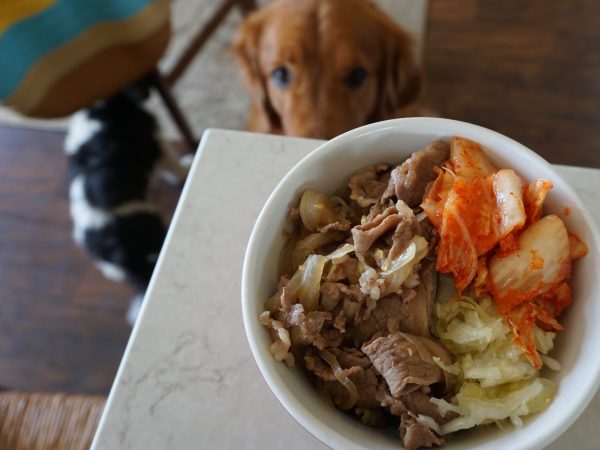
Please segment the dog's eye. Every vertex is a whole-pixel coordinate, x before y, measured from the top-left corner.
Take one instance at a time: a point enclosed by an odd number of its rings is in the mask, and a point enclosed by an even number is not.
[[[271,79],[276,86],[280,88],[286,88],[291,81],[292,77],[290,71],[285,67],[278,67],[273,71],[271,75]]]
[[[367,77],[367,71],[361,67],[357,67],[352,70],[347,76],[345,80],[346,85],[351,89],[355,89],[359,88],[363,84]]]

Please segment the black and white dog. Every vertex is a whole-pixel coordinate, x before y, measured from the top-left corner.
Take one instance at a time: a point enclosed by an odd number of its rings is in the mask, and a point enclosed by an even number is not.
[[[71,121],[65,143],[65,151],[68,156],[71,181],[69,191],[71,216],[74,224],[73,236],[76,243],[95,259],[98,267],[107,278],[117,281],[130,281],[138,292],[126,315],[130,323],[134,322],[140,307],[144,292],[149,282],[166,233],[166,228],[156,207],[148,201],[147,194],[156,172],[160,171],[172,182],[182,183],[186,177],[191,159],[188,154],[180,162],[159,139],[155,118],[142,107],[141,102],[148,94],[147,88],[138,86],[115,95],[75,114]]]

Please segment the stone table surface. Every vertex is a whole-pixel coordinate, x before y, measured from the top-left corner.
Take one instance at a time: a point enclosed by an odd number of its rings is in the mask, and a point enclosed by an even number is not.
[[[322,141],[222,130],[207,130],[204,135],[176,211],[138,320],[134,328],[111,391],[92,446],[93,450],[124,449],[132,450],[171,449],[311,449],[326,448],[293,420],[269,391],[254,362],[243,329],[240,299],[240,287],[243,255],[255,220],[266,199],[279,181],[299,160],[319,145]],[[547,449],[553,450],[592,449],[600,448],[595,433],[600,425],[600,395],[597,395],[576,423]],[[557,170],[575,188],[596,220],[600,224],[600,170],[556,165]]]

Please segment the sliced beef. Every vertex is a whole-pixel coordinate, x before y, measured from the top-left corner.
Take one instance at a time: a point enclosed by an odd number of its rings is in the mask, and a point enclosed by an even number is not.
[[[446,381],[444,373],[440,367],[433,362],[433,356],[437,356],[444,361],[450,364],[452,360],[448,352],[439,344],[431,339],[412,335],[405,333],[394,333],[376,339],[369,343],[362,346],[362,350],[370,359],[373,365],[386,381],[392,396],[397,398],[417,390],[423,386],[427,386]]]
[[[433,321],[434,303],[437,275],[434,268],[434,261],[423,260],[423,265],[419,272],[420,282],[416,289],[405,289],[402,295],[390,295],[378,300],[374,309],[367,319],[355,323],[347,327],[352,337],[362,342],[369,340],[377,333],[383,335],[398,331],[418,336],[430,337]]]
[[[283,323],[285,327],[291,329],[291,335],[294,343],[311,344],[320,349],[327,347],[340,345],[343,340],[343,335],[338,329],[330,329],[324,326],[325,322],[334,320],[330,312],[314,311],[306,313],[302,304],[296,304],[288,305],[282,300],[283,307],[274,315],[278,320]],[[286,297],[282,296],[282,299]]]
[[[376,395],[376,400],[380,402],[380,405],[388,410],[391,414],[396,416],[400,416],[408,410],[405,405],[401,399],[395,398],[390,394],[389,389],[385,381],[381,381],[378,387]]]
[[[389,171],[389,166],[385,165],[375,165],[373,166],[367,166],[355,172],[351,177],[348,184],[350,191],[350,198],[356,202],[360,207],[368,207],[378,202],[381,196],[388,186],[390,176]]]
[[[432,238],[433,230],[428,220],[419,221],[412,210],[403,201],[399,201],[395,204],[398,210],[398,214],[402,216],[403,220],[398,223],[391,238],[390,247],[389,258],[394,259],[402,253],[406,248],[409,242],[416,236],[424,237],[429,242]]]
[[[367,216],[366,221],[369,222],[371,221],[380,214],[381,214],[388,208],[394,206],[394,202],[391,200],[385,201],[381,201],[380,199],[380,201],[373,205],[371,207]]]
[[[400,424],[400,434],[403,441],[403,445],[406,450],[415,450],[424,447],[443,446],[445,441],[426,426],[418,422],[415,415],[407,412],[407,413],[402,414]]]
[[[355,405],[350,405],[351,408],[357,406],[367,408],[376,408],[380,406],[379,402],[375,398],[377,391],[378,380],[377,373],[373,368],[366,369],[356,366],[344,372],[356,387],[359,394],[359,398]],[[324,385],[325,389],[329,394],[336,405],[348,405],[350,397],[348,390],[336,380],[334,381],[325,381]]]
[[[319,357],[318,352],[311,348],[306,351],[304,358],[305,365],[308,371],[312,373],[318,378],[327,381],[335,381],[336,379],[334,375],[332,370],[329,365]]]
[[[333,215],[331,219],[308,230],[297,207],[289,212],[294,228],[283,251],[283,264],[276,294],[266,301],[261,323],[268,328],[274,343],[271,349],[277,359],[293,365],[294,361],[303,364],[320,393],[328,397],[339,409],[350,412],[369,426],[381,426],[388,420],[399,421],[401,436],[407,449],[443,445],[443,440],[417,419],[421,413],[441,425],[457,415],[449,411],[443,418],[430,397],[449,398],[454,380],[433,361],[435,355],[448,365],[453,362],[448,352],[431,336],[432,315],[436,281],[434,250],[438,236],[427,219],[415,213],[427,186],[436,176],[434,169],[449,157],[449,145],[437,140],[395,168],[379,165],[365,167],[353,174],[342,197],[320,198]],[[356,250],[326,263],[320,282],[319,307],[312,311],[305,310],[298,298],[299,267],[311,253],[326,255],[336,250],[342,242],[353,243]],[[427,240],[428,253],[415,267],[401,286],[387,281],[381,270],[381,255],[396,261],[416,235]],[[425,244],[419,240],[420,252],[425,253]]]
[[[393,239],[393,245],[390,251],[391,257],[393,258],[401,253],[410,239],[417,234],[422,235],[423,231],[411,208],[409,208],[403,201],[399,201],[394,205],[389,207],[365,223],[351,228],[355,249],[357,253],[363,253],[368,251],[378,238],[389,232],[394,231]]]
[[[422,235],[420,224],[416,219],[412,220],[404,220],[398,223],[394,231],[392,238],[392,245],[389,254],[389,259],[395,259],[404,251],[412,238],[416,235]]]
[[[370,408],[356,407],[355,412],[363,424],[373,427],[384,427],[387,423],[387,416],[386,411],[382,408]]]
[[[351,227],[349,223],[345,222],[335,221],[335,222],[325,225],[317,230],[321,233],[326,233],[330,231],[346,231],[350,230]]]
[[[359,394],[359,398],[354,405],[350,401],[350,393],[337,379],[329,365],[313,350],[308,350],[304,359],[307,369],[323,381],[323,387],[337,406],[343,409],[348,409],[356,406],[370,409],[380,407],[380,402],[376,399],[377,389],[380,382],[376,372],[367,356],[355,348],[329,348],[328,351],[334,355],[342,370],[339,375],[348,377],[354,384]]]
[[[390,326],[397,324],[405,317],[406,306],[403,302],[402,298],[398,295],[392,295],[379,299],[374,309],[368,318],[359,322],[355,322],[352,326],[347,327],[352,337],[357,341],[364,342],[368,340],[378,333],[383,336],[390,332]]]
[[[436,405],[430,401],[430,396],[422,391],[418,390],[402,396],[401,398],[396,398],[392,396],[385,381],[382,381],[378,387],[376,398],[382,407],[386,408],[392,415],[399,416],[408,411],[428,416],[432,418],[439,424],[443,424],[452,420],[459,415],[449,410],[444,417],[440,414]]]
[[[342,297],[341,288],[340,290],[341,283],[337,283],[332,281],[325,281],[321,283],[320,290],[321,297],[320,302],[321,306],[327,311],[331,311],[338,304]]]
[[[340,364],[341,368],[348,368],[356,366],[359,366],[365,369],[371,368],[372,364],[369,358],[363,352],[356,348],[349,347],[347,348],[332,348],[328,349],[336,358]]]
[[[335,319],[333,324],[334,328],[338,330],[342,333],[345,333],[346,319],[342,310],[339,310],[339,311]]]
[[[347,255],[346,255],[339,259],[340,262],[335,262],[332,266],[326,277],[327,281],[337,281],[348,280],[349,284],[357,284],[361,274],[360,273],[358,265],[358,260]]]
[[[327,328],[327,329],[321,331],[321,332],[312,342],[313,345],[318,348],[321,349],[328,347],[336,347],[342,344],[344,337],[343,333],[336,329]]]
[[[436,405],[430,401],[430,395],[418,390],[402,396],[402,401],[406,408],[408,410],[418,415],[420,414],[431,417],[439,424],[442,424],[449,421],[449,414],[446,414],[446,418],[441,416]],[[454,412],[452,418],[456,417]]]
[[[416,152],[401,165],[392,170],[390,180],[388,186],[381,199],[381,203],[396,194],[397,200],[402,200],[411,208],[417,207],[421,202],[426,190],[427,185],[435,179],[436,175],[433,169],[441,164],[448,159],[450,151],[450,147],[448,143],[442,140],[436,140],[430,144],[424,149]]]
[[[349,298],[356,302],[363,303],[366,301],[367,295],[362,292],[360,286],[357,284],[353,284],[349,286],[340,285],[340,291]]]
[[[401,397],[402,402],[406,409],[418,415],[423,415],[431,417],[440,425],[444,424],[458,417],[460,415],[453,411],[447,411],[444,417],[441,415],[437,406],[430,401],[431,395],[430,393],[426,393],[421,390],[417,390]]]
[[[437,274],[434,267],[435,263],[434,261],[423,260],[421,269],[419,270],[420,282],[416,289],[416,295],[407,303],[404,311],[405,316],[400,323],[399,331],[405,332],[419,336],[429,337],[433,325],[434,299],[436,294]]]
[[[351,231],[354,243],[355,251],[358,253],[362,253],[367,252],[375,241],[380,237],[389,231],[394,230],[397,225],[402,221],[402,216],[398,215],[398,211],[395,206],[391,206],[377,216],[371,221],[364,224],[353,227]]]

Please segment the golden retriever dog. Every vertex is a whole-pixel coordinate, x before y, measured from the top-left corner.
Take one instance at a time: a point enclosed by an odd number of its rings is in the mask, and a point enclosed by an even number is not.
[[[412,41],[408,33],[368,0],[276,0],[267,6],[251,14],[242,24],[234,41],[233,49],[239,60],[246,89],[251,97],[251,109],[247,127],[250,131],[328,139],[358,126],[399,116],[402,108],[414,101],[420,91],[421,74],[415,58]]]

